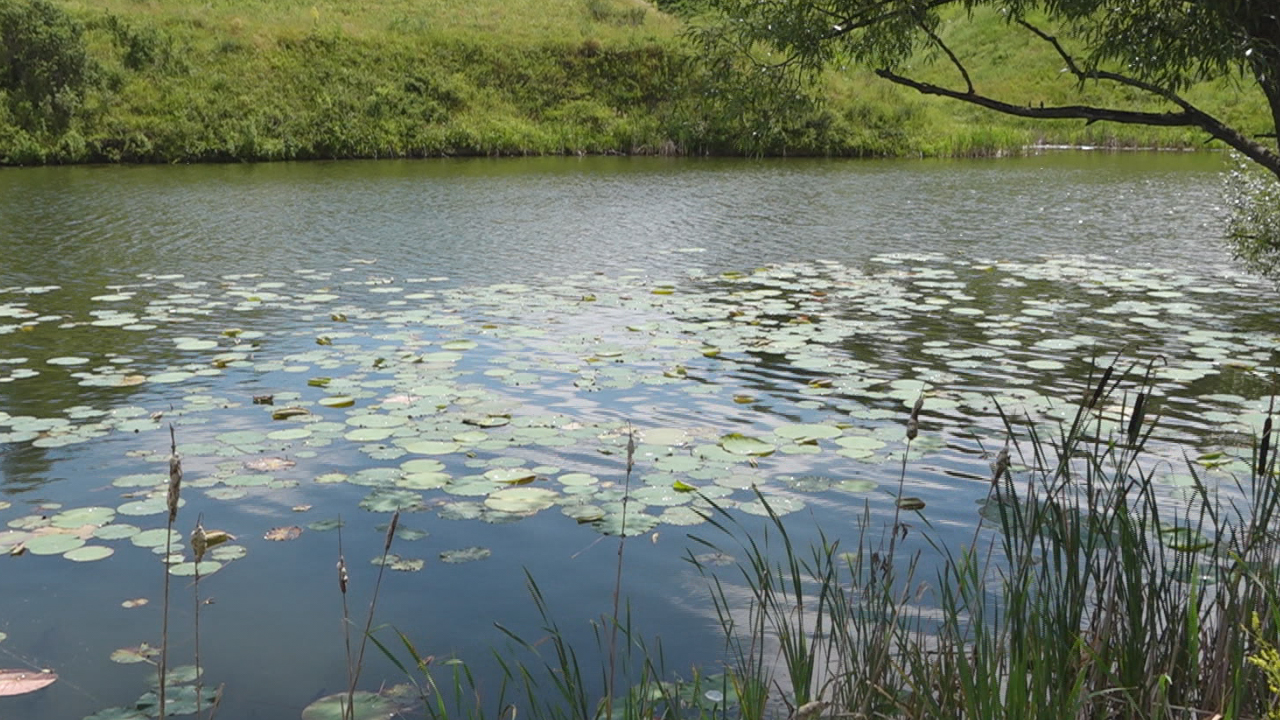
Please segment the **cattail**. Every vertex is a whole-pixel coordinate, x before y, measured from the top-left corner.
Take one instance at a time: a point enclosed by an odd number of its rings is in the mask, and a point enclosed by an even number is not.
[[[1106,368],[1099,383],[1095,389],[1088,403],[1088,408],[1092,409],[1100,399],[1105,390],[1106,385],[1113,373],[1114,367],[1114,363]]]
[[[636,447],[634,435],[634,430],[628,425],[628,438],[627,447],[626,470],[629,474],[632,470],[634,465],[634,458]]]
[[[1145,414],[1145,402],[1147,395],[1143,392],[1139,392],[1137,396],[1127,429],[1127,433],[1129,444],[1132,445],[1136,443]]]
[[[191,534],[190,539],[192,550],[197,564],[202,561],[208,547],[208,538],[205,530],[199,522]]]
[[[924,396],[922,391],[915,401],[912,407],[906,427],[906,433],[908,440],[913,440],[917,437],[919,428],[919,415],[923,407]]]
[[[1268,471],[1269,453],[1271,444],[1272,426],[1272,417],[1269,413],[1264,421],[1260,443],[1257,464],[1255,471],[1256,476],[1260,478],[1265,477]]]
[[[169,523],[172,524],[176,518],[178,508],[181,482],[183,474],[180,455],[176,451],[176,437],[174,427],[170,423],[171,447],[171,453],[169,457],[169,481],[167,493],[167,504]]]
[[[992,484],[998,482],[1005,474],[1009,468],[1010,460],[1008,448],[1006,447],[1001,449],[993,466]]]
[[[182,478],[181,458],[176,454],[172,454],[169,459],[169,482],[167,494],[167,503],[169,522],[172,523],[176,518],[179,503],[180,489],[180,485]]]
[[[384,553],[389,552],[395,532],[397,528],[400,515],[400,511],[396,510],[391,519],[384,542]]]
[[[345,596],[347,592],[347,588],[349,579],[347,568],[345,564],[345,560],[340,556],[337,566],[340,591]]]

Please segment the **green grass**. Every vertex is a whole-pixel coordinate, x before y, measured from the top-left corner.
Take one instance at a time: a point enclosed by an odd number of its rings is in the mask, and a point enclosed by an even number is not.
[[[988,155],[1043,142],[1119,146],[1196,146],[1203,138],[1195,132],[1072,122],[1034,123],[911,93],[861,70],[833,71],[808,93],[780,93],[764,74],[724,59],[707,57],[682,35],[683,22],[640,0],[402,0],[360,5],[330,1],[50,0],[80,25],[91,66],[85,92],[67,128],[32,125],[0,102],[0,163],[171,162],[465,155],[614,153],[893,155]],[[1046,47],[1013,31],[997,17],[978,14],[974,22],[951,22],[945,32],[971,67],[981,90],[1021,102],[1062,102],[1076,90]],[[1264,124],[1259,93],[1215,85],[1194,90],[1192,97],[1248,128]],[[955,74],[948,66],[922,57],[922,76],[939,82]],[[1085,98],[1105,102],[1125,99],[1110,90],[1089,90]],[[0,0],[0,4],[23,4],[32,0]]]

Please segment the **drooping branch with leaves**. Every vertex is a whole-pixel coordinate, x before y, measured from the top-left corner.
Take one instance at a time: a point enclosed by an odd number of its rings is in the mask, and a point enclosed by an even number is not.
[[[1237,151],[1280,179],[1280,155],[1275,128],[1280,116],[1280,5],[1273,0],[938,0],[706,0],[720,21],[703,25],[699,32],[707,44],[735,46],[760,63],[812,75],[836,61],[857,63],[872,68],[878,77],[922,93],[948,98],[1014,116],[1044,120],[1067,119],[1196,128]],[[1062,71],[1074,77],[1082,88],[1091,82],[1125,88],[1125,97],[1146,98],[1164,107],[1153,112],[1149,103],[1127,107],[1085,104],[1034,106],[1024,98],[997,97],[984,93],[963,62],[964,51],[947,45],[939,31],[945,16],[961,23],[977,8],[996,8],[1008,19],[1008,33],[1026,33],[1050,46],[1062,62]],[[1235,127],[1185,98],[1186,89],[1207,79],[1237,83],[1241,92],[1261,92],[1273,117],[1271,127]],[[913,77],[906,65],[922,51],[933,51],[945,56],[960,77],[954,88]]]

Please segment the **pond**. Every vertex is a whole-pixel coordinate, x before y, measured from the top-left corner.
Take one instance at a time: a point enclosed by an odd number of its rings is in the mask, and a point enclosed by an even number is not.
[[[193,663],[197,601],[205,685],[223,687],[221,717],[290,718],[347,683],[336,563],[341,552],[351,572],[349,606],[362,627],[392,511],[402,510],[374,621],[403,631],[426,653],[470,662],[483,688],[497,688],[495,656],[511,646],[494,622],[534,637],[541,622],[525,587],[527,569],[568,634],[591,646],[590,620],[611,611],[620,532],[628,535],[622,585],[641,635],[660,636],[670,665],[716,664],[719,632],[703,581],[683,558],[701,549],[686,536],[717,537],[699,513],[712,500],[749,525],[766,512],[761,497],[805,540],[820,526],[834,538],[853,533],[864,509],[880,525],[895,506],[911,405],[924,397],[920,436],[910,445],[903,483],[944,543],[969,542],[989,483],[992,452],[1005,442],[999,408],[1051,427],[1070,416],[1089,379],[1118,356],[1153,370],[1153,466],[1173,499],[1192,481],[1184,456],[1214,483],[1247,473],[1251,438],[1264,421],[1278,347],[1274,286],[1238,271],[1219,242],[1222,158],[1211,154],[1053,154],[987,161],[773,161],[612,158],[19,169],[0,171],[0,534],[0,668],[51,667],[61,679],[38,693],[0,699],[2,715],[37,720],[87,717],[104,708],[133,706],[156,672],[125,649],[159,645],[166,539],[171,567],[170,665]],[[174,539],[164,531],[170,427],[186,472]],[[234,535],[204,563],[197,586],[186,537],[196,523]],[[370,647],[362,688],[402,681],[393,665]],[[1123,432],[1123,407],[1098,414],[1096,433]],[[635,437],[635,471],[625,473],[629,438]]]

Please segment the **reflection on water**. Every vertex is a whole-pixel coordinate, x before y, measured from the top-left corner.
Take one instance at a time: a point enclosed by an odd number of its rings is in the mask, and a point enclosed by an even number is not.
[[[431,533],[396,550],[429,561],[423,573],[391,573],[378,615],[442,657],[456,651],[492,673],[484,648],[501,641],[490,623],[535,628],[520,568],[530,568],[564,624],[592,642],[583,620],[608,611],[617,545],[552,508],[516,522],[490,511],[480,520],[446,520],[468,501],[485,513],[483,474],[516,458],[569,498],[565,470],[595,474],[592,499],[606,514],[621,496],[624,425],[690,429],[679,450],[641,444],[634,482],[654,517],[682,501],[666,492],[675,477],[745,505],[753,482],[805,509],[793,515],[801,535],[816,521],[838,536],[868,501],[876,514],[892,506],[884,494],[801,493],[807,476],[865,479],[895,488],[905,407],[925,389],[930,403],[906,484],[945,540],[970,537],[1000,429],[992,397],[1046,424],[1065,417],[1104,358],[1163,359],[1156,400],[1165,420],[1152,439],[1171,462],[1243,437],[1260,422],[1267,370],[1275,368],[1274,291],[1232,271],[1216,238],[1219,160],[1209,155],[1060,155],[978,162],[711,161],[619,158],[4,170],[0,186],[0,435],[0,520],[11,522],[87,505],[120,506],[134,490],[112,484],[120,475],[163,471],[169,420],[187,454],[188,502],[179,524],[204,521],[238,535],[250,554],[202,582],[208,680],[227,683],[226,714],[242,718],[294,717],[308,700],[342,688],[340,601],[333,580],[336,534],[310,530],[294,543],[263,542],[264,530],[342,515],[356,609],[366,603],[385,516],[357,508],[407,461],[406,444],[466,442],[435,458],[474,494],[418,491],[430,511],[405,515],[404,524]],[[131,701],[145,688],[145,672],[105,661],[113,648],[158,641],[158,568],[149,551],[120,541],[112,559],[83,565],[40,555],[4,559],[0,653],[56,667],[67,681],[19,703],[22,718],[64,718]],[[639,625],[661,633],[680,666],[718,654],[700,587],[679,561],[688,528],[667,522],[627,546],[626,577]],[[728,457],[716,440],[728,431],[771,439],[778,452],[750,460]],[[314,410],[309,422],[270,421],[256,394]],[[190,585],[175,610],[175,652],[192,652]],[[266,479],[247,476],[242,461],[262,454],[297,461]],[[460,566],[438,562],[442,550],[492,547],[493,558]],[[786,437],[800,423],[840,429],[842,444]],[[367,677],[396,678],[394,668],[375,658]],[[315,404],[339,393],[352,397],[352,410]],[[139,595],[153,602],[137,610],[119,604]],[[116,519],[155,527],[156,515]]]
[[[585,269],[615,272],[632,266],[653,273],[676,270],[662,250],[696,247],[706,252],[685,261],[703,267],[730,269],[801,258],[859,262],[872,252],[927,251],[1016,259],[1047,251],[1094,254],[1124,265],[1173,264],[1177,267],[1224,266],[1226,258],[1217,244],[1220,158],[1203,154],[1052,154],[994,161],[774,161],[619,158],[351,162],[254,165],[6,169],[0,176],[0,250],[9,261],[0,264],[0,285],[46,283],[103,285],[131,281],[138,272],[216,275],[346,266],[353,258],[377,258],[390,275],[448,276],[461,284],[525,279],[535,274],[562,275]]]

